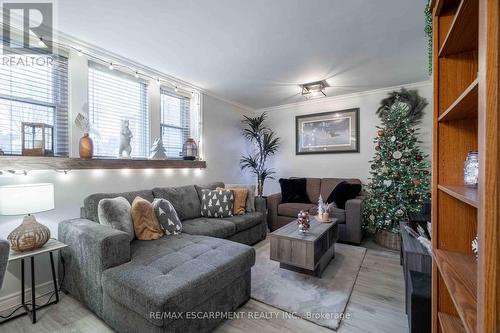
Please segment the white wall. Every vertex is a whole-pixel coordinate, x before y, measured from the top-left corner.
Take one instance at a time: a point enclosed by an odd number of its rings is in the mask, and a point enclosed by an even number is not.
[[[270,108],[256,111],[260,113],[264,111],[268,112],[269,125],[283,141],[279,152],[272,160],[270,165],[276,169],[276,180],[269,180],[265,186],[265,194],[280,192],[278,179],[294,176],[307,177],[336,177],[359,178],[365,183],[369,175],[369,162],[374,154],[373,139],[376,135],[376,126],[380,124],[380,120],[376,114],[381,100],[387,97],[387,93],[402,88],[398,86],[359,93],[313,100]],[[360,108],[360,153],[354,153],[295,155],[295,116],[331,111],[343,110],[351,108]],[[429,104],[424,110],[425,114],[420,125],[421,131],[422,148],[425,153],[430,154],[432,141],[432,85],[429,81],[404,86],[409,89],[417,89],[420,95],[426,98]]]
[[[115,192],[151,188],[157,186],[174,186],[215,181],[234,182],[248,182],[252,179],[239,170],[239,157],[245,146],[241,133],[241,116],[250,112],[229,103],[204,94],[202,99],[203,113],[202,125],[203,131],[203,157],[207,163],[207,169],[127,170],[107,170],[71,171],[66,175],[50,170],[29,172],[27,176],[0,177],[0,185],[27,183],[49,182],[55,184],[56,208],[49,212],[36,214],[37,219],[51,229],[52,237],[57,237],[57,225],[61,220],[79,217],[79,210],[83,200],[87,195],[97,192]],[[87,101],[86,84],[86,61],[81,57],[70,57],[69,79],[71,83],[70,98],[70,106],[71,120]],[[20,303],[20,296],[15,296],[20,290],[20,267],[18,262],[9,265],[3,287],[0,292],[0,310],[7,306]],[[51,279],[48,255],[36,259],[37,284],[43,284]],[[0,216],[0,238],[6,238],[9,232],[20,224],[22,217]],[[77,141],[81,134],[73,127],[71,131],[72,142],[72,156],[77,152]],[[159,119],[159,115],[152,115],[152,120]],[[156,98],[150,104],[157,104]],[[29,273],[28,263],[25,271]],[[45,287],[52,287],[49,283]]]

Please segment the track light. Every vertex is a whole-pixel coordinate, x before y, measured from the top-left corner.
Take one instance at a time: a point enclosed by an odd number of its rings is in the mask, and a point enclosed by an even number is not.
[[[82,56],[83,54],[81,50],[78,50],[77,54],[79,55],[77,56]]]
[[[176,85],[174,90],[177,94],[178,90],[178,87]]]
[[[112,62],[111,61],[108,68],[111,70],[115,69],[114,68],[114,67]]]

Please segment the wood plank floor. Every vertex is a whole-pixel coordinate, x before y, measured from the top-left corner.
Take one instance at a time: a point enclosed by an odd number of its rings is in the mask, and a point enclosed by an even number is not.
[[[341,323],[338,333],[397,333],[408,332],[407,318],[404,309],[404,283],[401,266],[399,264],[399,253],[382,249],[369,240],[361,244],[368,249],[346,311],[351,316]],[[37,325],[32,325],[28,317],[22,317],[0,326],[0,332],[17,333],[26,332],[49,333],[69,332],[73,333],[99,333],[113,332],[113,330],[80,303],[70,296],[62,295],[61,302],[41,310],[37,313],[38,321]],[[220,333],[233,332],[237,333],[242,332],[277,333],[287,332],[306,333],[332,333],[333,331],[302,319],[285,319],[281,318],[265,319],[255,319],[242,318],[224,322],[214,331]],[[253,312],[276,312],[280,310],[252,299],[238,311]]]

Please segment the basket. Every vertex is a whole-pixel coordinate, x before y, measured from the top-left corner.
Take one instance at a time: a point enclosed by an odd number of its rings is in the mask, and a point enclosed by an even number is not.
[[[400,250],[401,246],[401,241],[399,232],[397,233],[392,233],[388,231],[384,230],[378,230],[375,235],[374,240],[378,245],[394,250]]]

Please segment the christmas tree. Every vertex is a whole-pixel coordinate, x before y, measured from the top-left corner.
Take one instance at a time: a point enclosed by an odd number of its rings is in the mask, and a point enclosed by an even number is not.
[[[371,163],[371,176],[368,187],[368,196],[364,202],[364,210],[365,226],[369,231],[384,230],[394,233],[399,233],[399,222],[407,219],[410,212],[419,212],[425,199],[429,196],[430,179],[429,164],[420,149],[418,137],[418,129],[414,127],[421,115],[427,102],[414,91],[402,91],[403,97],[394,92],[389,99],[382,101],[382,105],[378,112],[382,120],[382,126],[378,126],[377,136],[374,140],[376,153]],[[410,94],[413,99],[408,99],[406,94]]]

